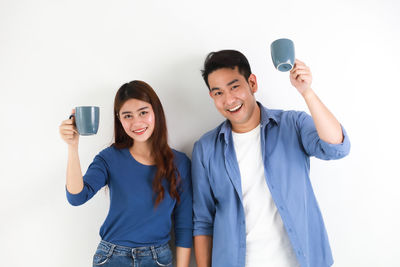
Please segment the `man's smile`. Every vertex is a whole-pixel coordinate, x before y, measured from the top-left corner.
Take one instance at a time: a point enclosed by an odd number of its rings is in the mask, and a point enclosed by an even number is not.
[[[234,107],[230,109],[228,109],[226,110],[232,113],[237,112],[239,109],[240,111],[240,109],[243,105],[244,104],[241,104],[237,105]]]

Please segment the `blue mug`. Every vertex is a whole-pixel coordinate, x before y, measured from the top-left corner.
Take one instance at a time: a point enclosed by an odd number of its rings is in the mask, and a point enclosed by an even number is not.
[[[282,72],[286,72],[291,70],[294,66],[295,58],[295,53],[294,44],[292,40],[283,38],[284,39],[279,39],[272,42],[271,47],[271,55],[273,63],[276,69]]]
[[[75,108],[75,115],[71,115],[70,118],[75,117],[75,124],[77,128],[79,134],[83,136],[93,135],[97,133],[99,125],[99,107],[95,106],[80,106]]]

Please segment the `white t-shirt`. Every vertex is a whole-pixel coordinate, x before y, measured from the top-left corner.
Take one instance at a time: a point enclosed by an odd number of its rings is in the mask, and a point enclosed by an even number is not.
[[[299,265],[293,250],[288,236],[279,213],[273,200],[265,179],[264,166],[262,158],[260,132],[260,124],[254,129],[245,133],[238,133],[232,132],[235,150],[241,176],[242,195],[246,224],[246,267],[261,267],[265,266],[280,267],[295,267]]]

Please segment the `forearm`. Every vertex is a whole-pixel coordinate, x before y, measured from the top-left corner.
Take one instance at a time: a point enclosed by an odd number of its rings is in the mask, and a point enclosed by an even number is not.
[[[190,254],[191,250],[190,248],[178,247],[180,246],[176,247],[176,251],[177,267],[188,267],[190,262]]]
[[[211,265],[212,245],[212,236],[199,235],[194,237],[194,245],[196,261],[198,267],[210,267]]]
[[[344,137],[342,131],[340,123],[321,101],[315,93],[310,87],[309,89],[304,91],[302,95],[304,98],[309,109],[318,133],[319,137],[324,141],[331,144],[338,144],[342,142]]]
[[[77,146],[69,146],[68,149],[68,159],[66,177],[66,186],[69,193],[73,194],[77,194],[81,192],[83,188],[83,179],[82,174]]]

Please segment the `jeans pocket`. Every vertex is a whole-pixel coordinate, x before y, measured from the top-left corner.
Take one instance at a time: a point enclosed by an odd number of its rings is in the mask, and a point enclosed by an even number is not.
[[[172,262],[173,258],[172,257],[172,253],[170,249],[168,248],[164,250],[161,250],[163,251],[157,253],[157,259],[155,259],[156,264],[159,266],[165,267],[168,266],[172,266]]]
[[[103,265],[108,262],[108,261],[110,257],[107,253],[101,250],[97,250],[94,256],[93,257],[93,266],[99,266]]]

